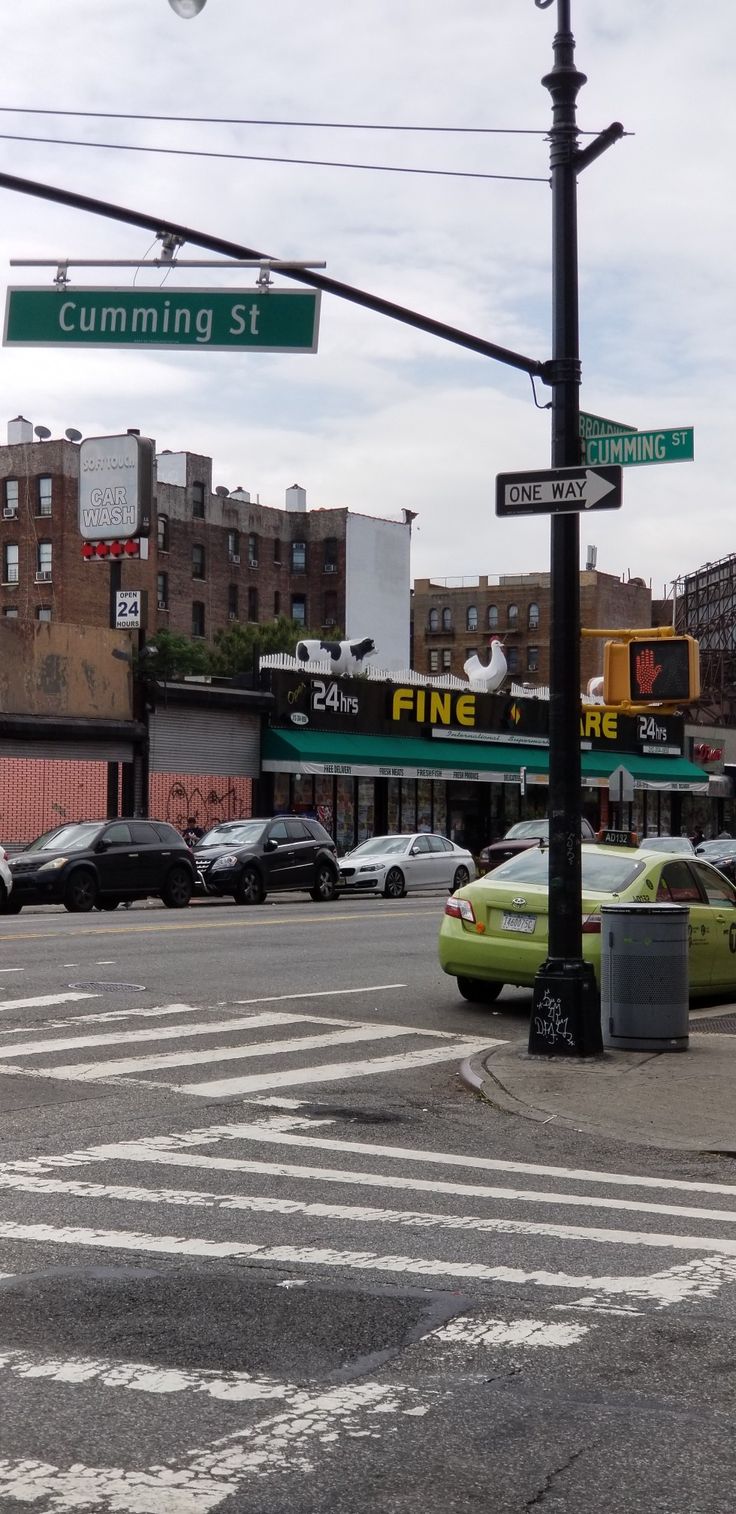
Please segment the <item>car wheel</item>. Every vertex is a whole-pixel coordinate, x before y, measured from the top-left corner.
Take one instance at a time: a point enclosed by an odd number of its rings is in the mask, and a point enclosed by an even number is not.
[[[112,897],[98,900],[95,906],[98,910],[108,912],[116,910],[122,901],[118,898]]]
[[[457,868],[455,873],[452,887],[454,891],[466,886],[470,880],[469,870],[466,866],[462,865]]]
[[[261,877],[256,868],[252,867],[245,867],[242,872],[239,879],[235,898],[237,903],[241,905],[257,905],[262,903],[265,898],[265,891]]]
[[[97,885],[94,875],[87,870],[79,869],[72,873],[66,885],[63,903],[68,911],[74,913],[82,913],[89,912],[94,908],[97,901]]]
[[[458,989],[463,998],[469,1002],[479,1004],[490,1004],[496,1001],[504,985],[500,982],[495,982],[464,977],[457,977],[457,984]]]
[[[338,894],[338,885],[334,870],[326,862],[318,867],[314,886],[310,891],[311,898],[316,902],[332,902]]]
[[[194,886],[191,874],[187,868],[180,866],[172,868],[167,876],[161,895],[162,901],[167,908],[183,908],[188,906],[192,897]]]
[[[405,896],[406,892],[404,875],[399,867],[392,867],[388,872],[385,881],[383,893],[385,898],[398,899]]]

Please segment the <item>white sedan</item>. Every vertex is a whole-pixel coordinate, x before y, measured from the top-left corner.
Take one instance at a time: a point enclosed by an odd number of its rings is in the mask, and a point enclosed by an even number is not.
[[[433,833],[413,833],[404,835],[378,836],[363,842],[339,860],[340,886],[342,891],[378,893],[393,899],[401,898],[411,889],[434,889],[454,892],[477,877],[476,868],[471,853],[443,836]]]

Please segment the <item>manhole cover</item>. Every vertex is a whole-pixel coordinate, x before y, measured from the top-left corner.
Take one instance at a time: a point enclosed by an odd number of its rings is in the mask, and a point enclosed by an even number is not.
[[[145,985],[125,982],[103,981],[70,982],[69,986],[71,990],[101,992],[120,991],[141,992],[145,991]]]
[[[690,1034],[712,1033],[736,1035],[736,1012],[729,1014],[692,1022],[690,1026]]]

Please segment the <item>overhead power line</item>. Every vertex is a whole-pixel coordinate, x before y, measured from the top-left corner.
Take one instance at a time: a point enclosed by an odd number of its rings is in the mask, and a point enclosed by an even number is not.
[[[72,110],[2,105],[0,113],[46,116],[60,116],[83,119],[102,119],[177,123],[306,128],[310,129],[484,135],[527,135],[545,137],[549,131],[544,129],[430,125],[406,123],[360,122],[271,119],[267,118],[235,118],[148,113]]]
[[[71,139],[52,138],[6,133],[0,133],[0,140],[95,149],[237,161],[245,161],[369,171],[384,173],[450,177],[468,179],[548,183],[548,177],[446,169],[412,167],[370,163],[361,163],[336,160],[323,160],[217,151]]]

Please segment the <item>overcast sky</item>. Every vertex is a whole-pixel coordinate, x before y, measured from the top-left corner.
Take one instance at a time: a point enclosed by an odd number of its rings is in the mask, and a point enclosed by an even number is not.
[[[550,194],[547,182],[550,99],[539,80],[551,66],[555,11],[526,0],[321,0],[313,7],[287,0],[274,7],[243,0],[209,0],[200,17],[182,22],[163,0],[25,0],[17,22],[4,24],[0,133],[77,140],[80,146],[0,139],[0,164],[10,172],[166,217],[282,257],[327,260],[327,273],[538,359],[550,357]],[[580,175],[579,193],[582,407],[639,428],[695,426],[695,462],[625,469],[623,511],[602,511],[583,522],[581,547],[597,544],[599,569],[651,579],[655,594],[677,576],[735,550],[734,211],[736,7],[728,0],[572,0],[577,65],[589,78],[579,97],[579,126],[593,133],[619,118],[631,134]],[[305,486],[309,504],[396,517],[404,506],[416,512],[413,576],[496,574],[549,568],[548,521],[495,521],[495,473],[549,465],[549,411],[535,408],[528,376],[338,300],[324,297],[317,355],[1,349],[4,420],[21,413],[59,435],[70,425],[91,436],[138,427],[163,449],[199,451],[214,457],[214,481],[279,506],[290,483]],[[0,255],[5,283],[50,283],[51,270],[10,269],[11,257],[143,257],[152,249],[150,234],[0,190]],[[94,143],[520,176],[520,180],[439,176],[131,151]],[[362,124],[360,131],[293,125],[200,124],[23,113],[54,110]],[[180,273],[168,285],[250,286],[253,272]],[[368,125],[515,128],[523,136],[367,130]],[[133,283],[133,269],[71,274],[76,282]],[[143,273],[136,285],[159,284],[161,274]]]

